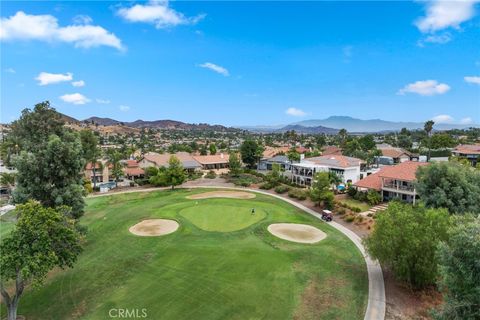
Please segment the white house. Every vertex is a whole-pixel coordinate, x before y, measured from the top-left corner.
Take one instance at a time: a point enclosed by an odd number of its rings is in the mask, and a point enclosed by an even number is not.
[[[310,186],[315,173],[320,172],[334,172],[341,178],[344,183],[354,183],[360,179],[360,165],[363,161],[360,159],[339,155],[325,155],[311,158],[302,159],[300,163],[295,163],[291,164],[292,180],[295,184]]]

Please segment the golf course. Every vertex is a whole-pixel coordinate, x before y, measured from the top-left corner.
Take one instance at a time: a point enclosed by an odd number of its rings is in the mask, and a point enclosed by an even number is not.
[[[108,319],[111,309],[145,309],[149,319],[363,319],[367,304],[368,282],[365,261],[354,244],[334,228],[285,202],[266,195],[247,193],[230,197],[224,194],[215,194],[215,189],[179,189],[114,195],[88,198],[85,215],[81,219],[81,224],[87,228],[84,250],[72,269],[55,270],[49,274],[44,286],[38,289],[29,288],[21,300],[18,314],[30,319]],[[281,224],[283,233],[288,233],[287,226],[291,224],[303,224],[322,235],[310,243],[300,243],[279,238],[268,230],[271,224]],[[287,235],[291,237],[303,236],[297,228]],[[139,234],[132,233],[133,227],[138,228]],[[166,224],[170,230],[161,230]]]

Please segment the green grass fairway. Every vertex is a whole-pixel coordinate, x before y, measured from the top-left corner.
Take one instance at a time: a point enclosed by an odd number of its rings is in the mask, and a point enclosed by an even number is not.
[[[186,218],[196,226],[203,230],[209,231],[230,232],[240,230],[245,228],[263,219],[266,215],[265,211],[262,209],[255,210],[255,214],[250,213],[252,208],[245,205],[241,206],[217,205],[204,204],[204,202],[194,206],[186,208],[180,211],[180,215]]]
[[[33,290],[29,288],[20,302],[19,313],[29,320],[62,319],[109,319],[109,311],[113,309],[146,309],[149,319],[175,320],[274,319],[363,319],[368,293],[368,282],[365,262],[356,247],[344,236],[328,225],[285,202],[259,193],[255,199],[220,199],[188,200],[185,196],[209,190],[171,190],[154,192],[124,194],[88,199],[85,216],[80,220],[88,229],[84,251],[72,269],[52,271],[43,287]],[[278,239],[267,231],[268,225],[276,222],[286,222],[310,224],[326,232],[327,238],[315,244],[300,244]],[[146,218],[159,218],[174,219],[180,223],[180,228],[174,233],[160,237],[136,237],[128,231],[129,227]],[[250,216],[250,208],[256,208],[256,216]]]

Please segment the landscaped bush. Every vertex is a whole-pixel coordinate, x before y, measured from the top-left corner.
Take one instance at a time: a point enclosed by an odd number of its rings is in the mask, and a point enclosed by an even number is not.
[[[306,199],[308,195],[306,191],[299,189],[295,188],[297,189],[292,189],[288,192],[288,196],[292,198],[295,198],[299,200],[304,200]]]
[[[347,222],[353,222],[355,220],[355,216],[351,215],[349,215],[343,219]]]
[[[381,197],[380,193],[376,191],[371,189],[372,190],[369,190],[366,196],[367,200],[367,202],[371,205],[376,205],[380,203],[381,201]]]
[[[277,193],[282,194],[290,190],[290,187],[288,186],[282,185],[278,185],[280,186],[275,187],[274,191]]]
[[[365,218],[361,215],[357,215],[355,218],[356,223],[362,223],[364,219]]]
[[[215,179],[217,177],[216,173],[212,170],[210,170],[205,176],[205,178],[211,179]]]
[[[263,179],[254,175],[248,174],[243,173],[236,177],[229,176],[226,178],[228,182],[233,183],[238,186],[249,186],[252,184],[258,183],[262,182]]]
[[[367,192],[362,192],[358,191],[358,193],[357,191],[353,198],[356,200],[364,202],[368,201],[367,200]]]
[[[340,215],[344,215],[346,213],[346,209],[344,208],[339,208],[336,212]]]
[[[352,187],[350,187],[347,189],[347,193],[350,197],[354,198],[357,193],[357,189]]]
[[[194,171],[196,172],[190,173],[188,175],[188,180],[195,180],[201,178],[203,175],[203,173],[198,171]]]
[[[262,184],[259,187],[260,189],[269,190],[273,188],[275,186],[270,182],[266,182]]]
[[[350,209],[355,212],[358,213],[362,211],[361,208],[353,206],[351,206]]]
[[[136,184],[140,185],[138,186],[142,186],[148,184],[149,184],[149,179],[147,178],[138,178],[134,180]]]

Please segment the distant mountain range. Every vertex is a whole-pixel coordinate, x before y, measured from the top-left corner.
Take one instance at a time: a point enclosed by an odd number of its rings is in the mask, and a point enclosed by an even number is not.
[[[399,122],[387,121],[379,119],[375,119],[365,120],[354,118],[347,116],[332,116],[325,119],[318,119],[306,120],[290,124],[286,126],[246,126],[241,128],[248,130],[260,132],[283,132],[295,128],[293,130],[303,133],[326,133],[324,134],[337,133],[333,130],[345,129],[349,132],[356,132],[360,133],[365,132],[378,132],[399,131],[403,128],[406,128],[410,130],[423,129],[424,123],[416,122]],[[434,130],[439,130],[462,129],[472,127],[479,127],[479,124],[467,124],[463,125],[457,124],[448,124],[442,123],[434,125]]]
[[[336,134],[341,129],[345,129],[349,132],[354,133],[369,133],[399,131],[404,127],[410,130],[423,129],[424,123],[416,122],[396,122],[377,119],[364,120],[345,116],[332,116],[325,119],[319,119],[305,120],[287,125],[263,126],[245,126],[234,128],[221,125],[212,125],[204,123],[193,124],[172,120],[156,120],[152,121],[138,120],[131,122],[124,122],[109,118],[95,117],[91,117],[84,120],[78,120],[66,115],[62,114],[63,119],[67,122],[76,124],[85,123],[98,126],[132,128],[131,130],[138,130],[142,128],[150,128],[180,130],[200,130],[231,131],[246,130],[254,132],[259,132],[272,133],[276,132],[281,133],[293,130],[299,133],[310,134]],[[464,129],[471,127],[480,127],[478,124],[448,124],[442,123],[434,125],[434,130]]]
[[[173,120],[158,120],[150,121],[138,120],[131,122],[124,122],[109,118],[91,117],[81,121],[77,120],[79,122],[87,123],[92,124],[103,126],[122,126],[134,128],[146,128],[169,129],[196,130],[204,130],[227,131],[232,131],[240,130],[235,128],[231,128],[221,125],[212,125],[204,123],[195,124],[191,124]]]

